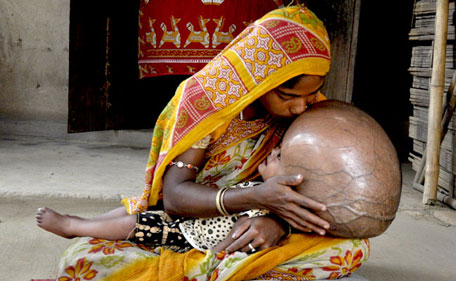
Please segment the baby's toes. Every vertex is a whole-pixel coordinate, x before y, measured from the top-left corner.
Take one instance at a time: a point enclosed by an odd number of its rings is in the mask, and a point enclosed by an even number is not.
[[[41,220],[46,212],[46,208],[38,208],[35,214],[35,218],[38,219],[40,219]]]

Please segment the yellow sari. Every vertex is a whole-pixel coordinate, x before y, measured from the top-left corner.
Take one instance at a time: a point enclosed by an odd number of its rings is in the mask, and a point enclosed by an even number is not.
[[[161,114],[155,126],[149,160],[146,169],[146,188],[141,196],[123,199],[123,203],[130,214],[145,210],[161,199],[162,177],[167,165],[177,156],[205,137],[211,135],[212,141],[207,150],[207,160],[203,170],[198,175],[197,182],[219,188],[247,180],[256,176],[257,166],[279,142],[285,127],[280,121],[269,117],[264,119],[239,123],[236,118],[241,110],[269,91],[293,77],[303,74],[324,76],[329,71],[330,63],[329,39],[323,24],[310,10],[300,5],[272,11],[248,27],[226,48],[198,73],[181,83],[175,95]],[[367,258],[369,250],[368,240],[322,237],[315,235],[296,234],[288,236],[280,245],[249,255],[239,252],[231,254],[192,250],[183,254],[160,248],[152,249],[126,241],[109,241],[84,237],[66,251],[61,261],[58,280],[73,280],[79,277],[83,280],[227,280],[271,279],[294,280],[334,279],[349,275],[360,267]]]
[[[149,159],[146,170],[146,187],[142,196],[135,198],[125,198],[123,202],[129,213],[136,213],[156,204],[161,197],[162,177],[167,165],[177,156],[185,151],[202,138],[212,133],[216,139],[227,125],[227,120],[232,120],[244,108],[269,91],[295,76],[303,74],[325,76],[330,69],[330,52],[328,35],[321,21],[309,9],[299,6],[271,11],[243,31],[216,57],[199,72],[181,83],[172,99],[158,118],[154,131]],[[265,150],[259,150],[263,155]],[[250,172],[256,168],[254,165]]]

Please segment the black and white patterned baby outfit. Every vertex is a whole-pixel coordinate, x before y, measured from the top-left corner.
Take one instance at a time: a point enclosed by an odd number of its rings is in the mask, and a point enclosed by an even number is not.
[[[179,225],[184,218],[173,219],[163,211],[147,211],[142,213],[138,213],[137,216],[136,230],[134,236],[134,242],[151,247],[161,247],[170,249],[176,252],[187,252],[193,248],[185,238],[180,229]]]
[[[134,238],[134,242],[151,247],[161,247],[170,249],[176,252],[185,252],[193,248],[203,251],[213,248],[224,240],[229,234],[238,218],[243,215],[247,215],[250,217],[263,216],[267,214],[268,210],[255,209],[228,216],[222,216],[210,218],[198,218],[194,219],[182,218],[173,219],[163,211],[149,211],[137,214],[137,221]],[[231,188],[246,188],[261,184],[261,182],[249,182],[247,183],[241,183]]]

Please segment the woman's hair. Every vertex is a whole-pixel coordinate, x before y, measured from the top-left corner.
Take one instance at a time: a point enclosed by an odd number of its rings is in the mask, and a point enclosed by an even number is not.
[[[293,88],[298,81],[301,77],[305,76],[305,74],[301,74],[301,75],[296,76],[288,80],[282,84],[281,83],[281,87],[288,88],[290,89]]]

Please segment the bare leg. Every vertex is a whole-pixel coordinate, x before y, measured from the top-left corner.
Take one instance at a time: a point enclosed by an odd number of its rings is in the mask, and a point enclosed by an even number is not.
[[[108,218],[112,218],[124,216],[127,216],[128,214],[124,206],[114,209],[100,215],[91,218],[91,220],[99,220],[99,219],[103,220]]]
[[[113,240],[124,239],[133,237],[133,231],[132,231],[136,224],[136,215],[130,215],[125,212],[125,215],[112,217],[108,216],[104,218],[86,219],[80,217],[67,215],[62,215],[46,207],[38,208],[36,215],[37,225],[42,228],[48,231],[65,238],[81,237],[86,236],[104,239]]]

